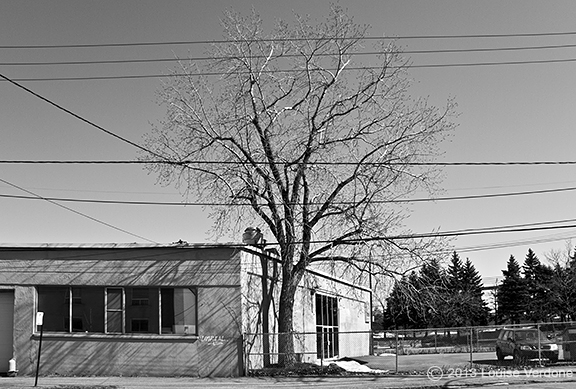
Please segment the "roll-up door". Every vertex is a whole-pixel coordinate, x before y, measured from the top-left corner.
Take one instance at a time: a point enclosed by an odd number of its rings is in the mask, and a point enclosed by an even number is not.
[[[6,291],[0,290],[0,373],[7,373],[9,361],[13,356],[13,341],[14,295],[14,291]]]

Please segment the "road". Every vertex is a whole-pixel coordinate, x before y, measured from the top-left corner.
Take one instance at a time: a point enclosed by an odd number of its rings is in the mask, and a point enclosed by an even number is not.
[[[249,377],[227,378],[201,378],[185,377],[167,378],[145,377],[40,377],[38,388],[80,388],[103,387],[125,389],[194,389],[204,388],[213,389],[236,388],[240,389],[257,388],[298,388],[309,387],[339,389],[423,388],[490,387],[503,385],[510,386],[520,386],[524,389],[548,388],[565,389],[576,387],[576,366],[571,366],[561,363],[541,368],[534,367],[515,367],[509,359],[498,365],[494,353],[474,353],[472,369],[469,364],[470,358],[469,354],[434,354],[399,356],[399,371],[404,374],[388,374],[384,376],[304,377]],[[363,358],[371,368],[395,371],[396,356],[372,356]],[[0,388],[33,388],[34,377],[24,377],[8,378],[0,378]],[[417,375],[405,374],[413,371],[421,372]]]

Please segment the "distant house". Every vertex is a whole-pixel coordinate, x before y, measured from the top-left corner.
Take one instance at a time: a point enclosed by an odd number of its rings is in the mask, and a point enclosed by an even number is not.
[[[256,368],[275,361],[277,357],[277,337],[257,334],[277,331],[276,318],[278,285],[273,276],[278,268],[274,254],[249,245],[221,244],[188,244],[184,242],[166,245],[126,244],[71,245],[55,244],[28,246],[0,245],[0,374],[9,371],[9,360],[14,359],[19,375],[35,374],[41,330],[42,338],[40,373],[66,375],[240,376],[247,368]],[[304,360],[313,362],[327,358],[369,354],[370,289],[335,276],[335,272],[311,270],[300,284],[295,307],[295,330],[303,333],[296,342],[298,355]],[[38,312],[43,312],[43,327],[37,325]]]
[[[488,277],[482,277],[482,284],[483,298],[492,314],[495,314],[497,306],[496,296],[501,277],[493,276]]]

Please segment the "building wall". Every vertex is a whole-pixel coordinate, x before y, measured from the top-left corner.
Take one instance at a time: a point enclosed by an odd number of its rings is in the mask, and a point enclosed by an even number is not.
[[[350,356],[348,357],[370,355],[370,302],[371,294],[369,289],[335,277],[323,271],[312,270],[306,273],[298,288],[295,296],[294,315],[295,349],[302,362],[321,363],[321,359],[317,355],[316,312],[316,293],[338,299],[338,357]],[[255,369],[277,362],[278,342],[278,305],[280,290],[280,284],[274,285],[273,299],[268,314],[269,326],[267,330],[263,327],[262,296],[263,275],[261,258],[259,250],[255,248],[252,253],[246,252],[242,253],[242,292],[243,327],[245,335],[246,354],[246,364],[248,369]],[[279,265],[269,259],[266,272],[269,290],[273,282],[273,275],[280,275]],[[264,344],[267,337],[268,345]],[[269,356],[263,355],[269,352]]]
[[[257,251],[250,248],[239,250],[229,246],[183,246],[99,245],[81,247],[55,246],[35,247],[0,247],[0,288],[14,293],[13,352],[20,375],[35,375],[41,333],[35,322],[38,305],[38,287],[61,286],[69,287],[124,288],[140,287],[155,288],[159,293],[162,288],[192,288],[197,292],[196,318],[197,334],[187,335],[138,333],[120,334],[89,332],[43,332],[40,374],[68,375],[207,376],[236,376],[243,372],[245,350],[261,351],[264,346],[263,337],[254,334],[263,331],[262,296],[262,266]],[[296,347],[303,361],[317,362],[315,295],[319,293],[338,299],[340,341],[339,356],[367,355],[370,324],[364,320],[370,297],[369,290],[318,272],[308,272],[298,289],[295,302],[295,330],[299,332]],[[270,301],[268,333],[277,333],[277,303],[280,290],[276,284]],[[269,261],[266,267],[269,279],[278,274],[279,268]],[[277,352],[277,337],[270,335],[268,349],[272,353]],[[278,356],[267,358],[259,353],[259,364],[273,363]],[[9,361],[0,361],[0,372],[4,371]],[[258,364],[251,354],[249,368]],[[350,331],[363,331],[359,333],[344,334]]]
[[[36,287],[43,285],[73,286],[164,287],[195,287],[197,291],[197,335],[65,333],[43,333],[40,374],[84,375],[132,375],[235,376],[241,372],[241,356],[240,255],[238,251],[228,247],[207,248],[197,247],[156,247],[152,248],[79,248],[0,249],[0,289],[14,290],[14,354],[20,374],[29,375],[35,373],[40,335],[34,323],[36,311]],[[0,361],[0,369],[8,361]]]

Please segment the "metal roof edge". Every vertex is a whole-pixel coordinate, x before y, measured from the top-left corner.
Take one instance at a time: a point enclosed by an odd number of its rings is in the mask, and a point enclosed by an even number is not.
[[[245,245],[231,242],[221,243],[199,243],[175,242],[173,243],[19,243],[15,244],[11,243],[0,243],[0,250],[15,249],[25,250],[26,249],[34,250],[41,249],[111,249],[164,248],[240,248]]]

